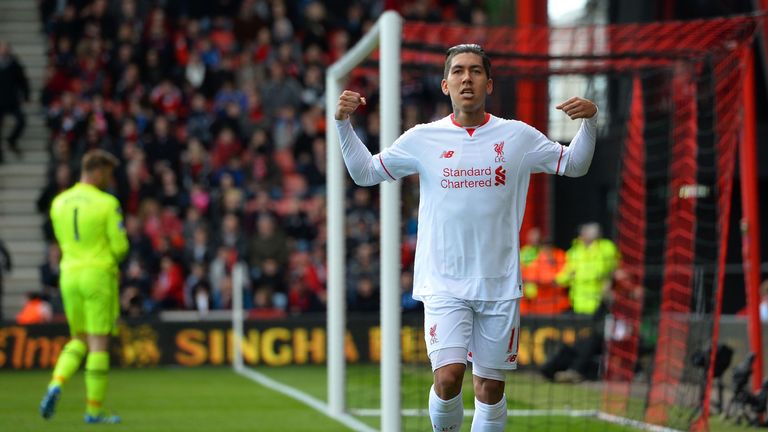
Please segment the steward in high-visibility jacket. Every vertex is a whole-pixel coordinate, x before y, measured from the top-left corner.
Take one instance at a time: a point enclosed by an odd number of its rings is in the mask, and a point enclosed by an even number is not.
[[[556,284],[555,280],[556,276],[563,268],[565,264],[565,251],[544,242],[536,251],[532,258],[526,260],[521,259],[522,264],[521,268],[524,291],[524,297],[521,303],[521,313],[526,314],[560,314],[570,309],[570,302],[567,289]]]
[[[619,254],[615,245],[611,240],[600,238],[589,241],[582,235],[574,241],[572,247],[566,252],[566,264],[556,277],[556,282],[562,286],[569,286],[571,303],[573,311],[578,314],[592,314],[598,309],[604,292],[610,285],[613,273],[619,263]]]

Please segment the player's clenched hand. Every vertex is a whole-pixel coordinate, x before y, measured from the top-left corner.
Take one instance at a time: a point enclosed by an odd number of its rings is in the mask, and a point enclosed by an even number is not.
[[[597,112],[597,106],[590,100],[579,97],[573,97],[555,107],[560,110],[561,110],[565,113],[573,120],[581,118],[592,118]]]
[[[356,110],[359,105],[366,105],[366,100],[359,93],[347,90],[344,90],[340,96],[335,116],[335,120],[342,120],[346,119]]]

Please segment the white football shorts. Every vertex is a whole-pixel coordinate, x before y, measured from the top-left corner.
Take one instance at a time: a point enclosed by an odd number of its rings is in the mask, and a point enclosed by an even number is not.
[[[442,296],[423,296],[425,320],[425,338],[428,354],[431,358],[433,353],[438,350],[457,348],[462,348],[468,352],[466,359],[483,368],[509,370],[517,368],[517,356],[519,344],[520,322],[520,299],[497,301],[474,301]],[[433,360],[433,368],[449,364],[435,365]]]

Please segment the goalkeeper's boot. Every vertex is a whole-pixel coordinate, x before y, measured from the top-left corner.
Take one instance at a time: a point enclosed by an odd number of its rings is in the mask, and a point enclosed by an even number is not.
[[[54,415],[55,411],[56,405],[60,397],[61,392],[61,388],[57,386],[52,386],[54,387],[49,387],[40,404],[40,412],[41,416],[45,419],[50,419]]]
[[[121,417],[117,415],[101,413],[97,415],[85,414],[84,419],[85,423],[92,424],[117,424],[121,423]]]

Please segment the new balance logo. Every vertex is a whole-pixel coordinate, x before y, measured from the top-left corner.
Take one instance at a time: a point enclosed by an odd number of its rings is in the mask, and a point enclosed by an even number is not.
[[[495,171],[495,186],[501,186],[505,185],[506,179],[506,171],[507,170],[503,169],[503,166],[499,166]]]
[[[453,157],[454,153],[455,152],[451,150],[449,151],[443,151],[440,157],[441,158],[449,158]]]

